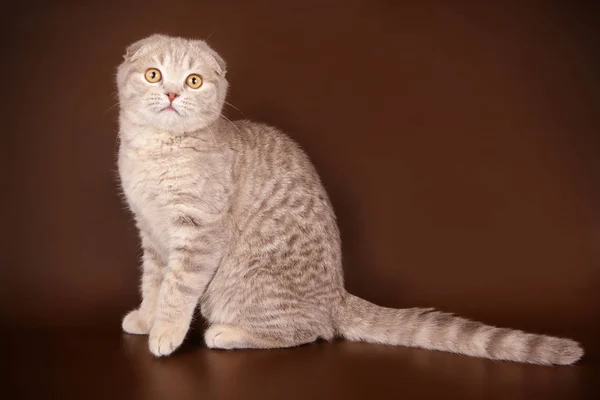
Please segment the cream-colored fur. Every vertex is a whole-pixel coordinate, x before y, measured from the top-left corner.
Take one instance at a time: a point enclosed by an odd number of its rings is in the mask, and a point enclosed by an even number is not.
[[[150,351],[157,356],[169,355],[183,343],[197,305],[211,325],[205,334],[207,346],[220,349],[288,347],[339,336],[349,339],[450,351],[475,356],[543,364],[571,364],[583,355],[581,347],[574,341],[489,326],[429,309],[391,309],[378,306],[345,292],[341,262],[340,238],[332,206],[315,170],[305,153],[289,138],[275,128],[248,121],[231,122],[220,116],[227,90],[226,66],[222,58],[203,41],[154,35],[133,44],[128,48],[117,75],[120,105],[120,146],[118,164],[124,196],[135,217],[143,249],[142,304],[123,318],[123,330],[133,334],[148,334]],[[185,85],[189,74],[200,74],[203,84],[197,89]],[[163,78],[153,83],[144,77],[149,68],[159,69]]]

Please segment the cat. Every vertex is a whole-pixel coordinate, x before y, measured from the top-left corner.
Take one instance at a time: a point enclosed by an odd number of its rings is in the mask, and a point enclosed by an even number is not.
[[[120,108],[118,169],[125,200],[133,213],[143,249],[140,306],[123,317],[122,329],[129,334],[149,335],[149,349],[156,356],[168,356],[182,344],[198,306],[209,325],[204,337],[209,349],[282,348],[341,337],[353,341],[419,347],[493,359],[540,364],[573,364],[583,356],[583,348],[572,340],[489,326],[429,308],[394,309],[381,307],[348,293],[344,288],[340,237],[332,204],[310,159],[295,142],[274,127],[245,120],[232,122],[221,115],[228,87],[225,61],[204,41],[155,34],[129,45],[116,73]]]

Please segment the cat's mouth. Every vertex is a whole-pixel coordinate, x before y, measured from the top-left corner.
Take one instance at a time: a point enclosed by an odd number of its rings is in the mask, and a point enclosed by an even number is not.
[[[161,112],[174,112],[179,115],[179,112],[174,108],[170,105],[166,107],[161,110]]]

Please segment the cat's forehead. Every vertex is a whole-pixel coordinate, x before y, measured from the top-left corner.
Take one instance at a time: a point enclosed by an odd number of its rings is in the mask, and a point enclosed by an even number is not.
[[[208,45],[202,41],[194,41],[180,38],[162,37],[143,46],[139,49],[131,60],[139,68],[147,68],[152,67],[175,71],[191,71],[207,73],[213,69],[214,65],[214,58]]]
[[[161,67],[167,70],[197,70],[206,71],[210,69],[210,59],[200,51],[190,46],[168,46],[156,49],[145,57],[145,62],[154,64],[152,66]]]

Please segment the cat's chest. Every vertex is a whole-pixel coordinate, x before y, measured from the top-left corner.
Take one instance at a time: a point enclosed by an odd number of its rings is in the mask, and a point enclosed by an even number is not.
[[[121,154],[119,158],[119,170],[124,191],[128,201],[136,214],[140,214],[149,219],[163,218],[177,206],[185,197],[189,199],[201,192],[207,180],[207,176],[198,165],[198,160],[186,154],[150,154],[130,152],[126,154]]]
[[[219,214],[225,209],[230,188],[230,176],[227,165],[227,157],[218,153],[199,153],[195,151],[184,150],[169,152],[147,152],[121,151],[119,155],[119,170],[124,191],[129,204],[136,215],[154,226],[163,225],[176,214],[181,212],[203,214]]]

